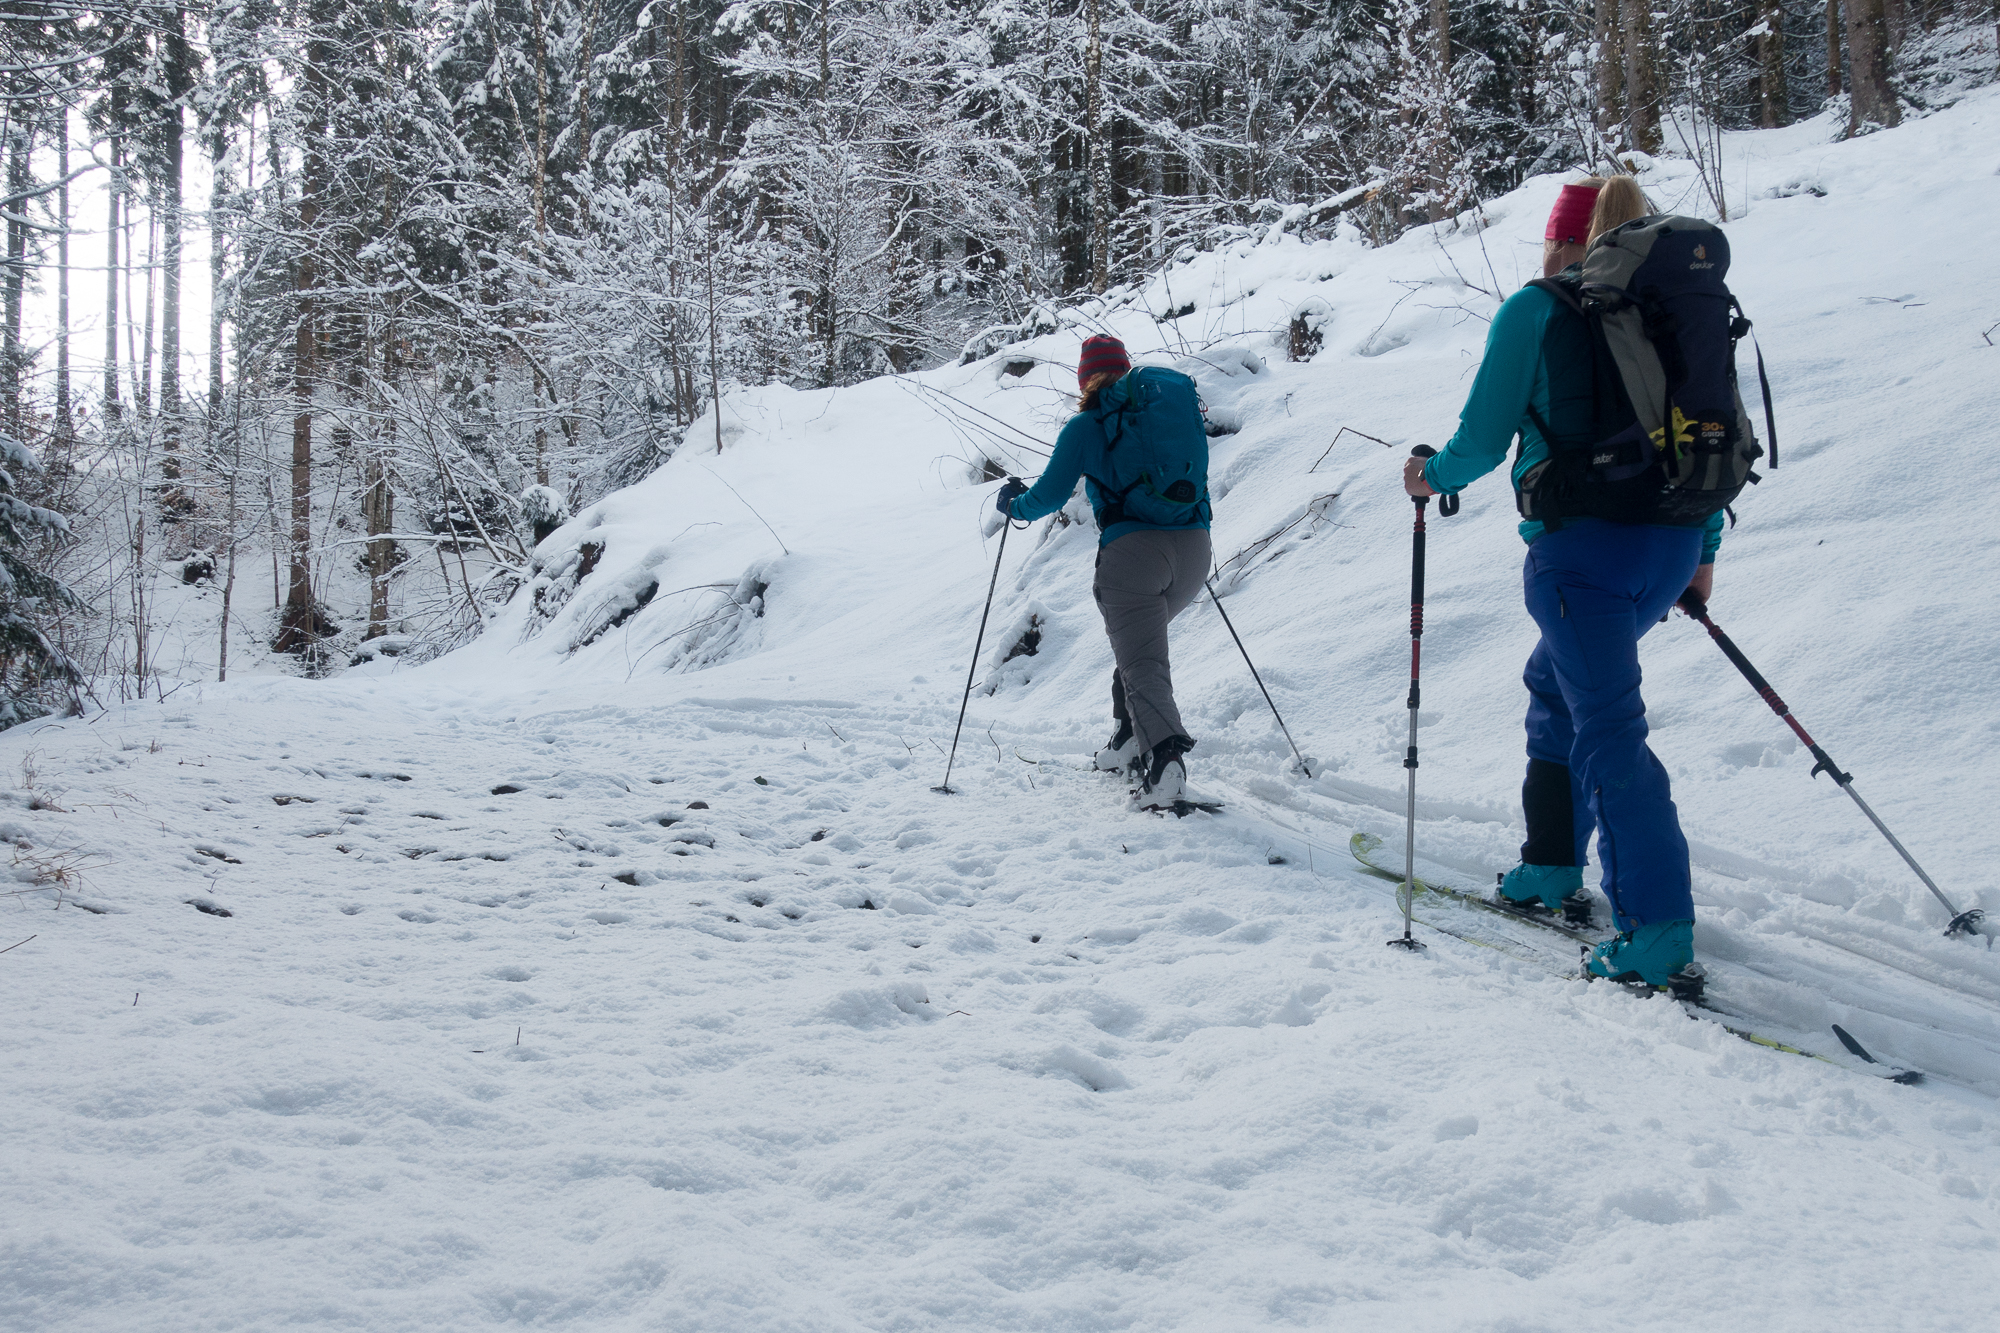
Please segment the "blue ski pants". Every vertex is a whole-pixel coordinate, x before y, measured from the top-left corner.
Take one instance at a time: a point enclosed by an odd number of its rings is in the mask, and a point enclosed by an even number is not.
[[[1688,851],[1671,796],[1668,773],[1649,748],[1637,648],[1639,639],[1672,607],[1695,573],[1703,544],[1701,529],[1620,524],[1588,518],[1570,520],[1532,542],[1524,569],[1525,601],[1542,634],[1523,671],[1530,699],[1525,721],[1528,757],[1569,766],[1572,784],[1576,865],[1583,866],[1589,833],[1596,827],[1603,887],[1620,929],[1693,918]]]

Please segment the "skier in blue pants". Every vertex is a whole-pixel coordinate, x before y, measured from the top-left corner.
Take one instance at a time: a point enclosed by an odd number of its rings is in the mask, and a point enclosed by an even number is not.
[[[1502,881],[1503,895],[1559,910],[1564,899],[1580,892],[1589,831],[1598,829],[1602,884],[1621,934],[1596,948],[1586,966],[1592,974],[1664,985],[1693,961],[1689,859],[1665,769],[1649,749],[1637,643],[1689,587],[1708,599],[1723,517],[1719,513],[1701,528],[1629,524],[1585,517],[1567,518],[1552,530],[1535,521],[1519,525],[1529,548],[1523,577],[1526,606],[1543,636],[1526,664],[1528,777],[1523,792],[1530,833],[1521,864]],[[1539,423],[1562,423],[1577,405],[1575,360],[1589,355],[1580,324],[1548,291],[1524,286],[1495,313],[1482,361],[1453,440],[1433,458],[1408,460],[1404,484],[1410,495],[1451,494],[1501,464],[1517,432],[1523,444],[1512,473],[1517,482],[1550,452]],[[1630,177],[1616,177],[1597,194],[1588,239],[1652,211]]]
[[[1531,697],[1526,721],[1529,758],[1570,768],[1573,806],[1582,805],[1588,817],[1571,820],[1575,835],[1565,889],[1580,889],[1584,846],[1593,823],[1598,830],[1602,885],[1621,931],[1636,931],[1657,923],[1693,922],[1687,845],[1679,827],[1665,769],[1649,749],[1637,649],[1639,638],[1667,612],[1696,576],[1704,533],[1699,529],[1629,525],[1582,517],[1537,537],[1528,552],[1523,579],[1526,604],[1543,635],[1523,673]],[[1515,881],[1548,879],[1530,874]]]

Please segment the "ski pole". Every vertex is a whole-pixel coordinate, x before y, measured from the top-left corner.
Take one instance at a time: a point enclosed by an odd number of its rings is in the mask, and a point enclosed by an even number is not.
[[[1008,532],[1011,528],[1011,522],[1003,522],[1000,532],[1000,543],[973,654],[950,753],[944,782],[931,790],[943,794],[955,794],[949,783],[974,677],[976,673],[978,657],[995,592]]]
[[[1245,661],[1252,675],[1299,762],[1303,773],[1309,780],[1312,776],[1306,763],[1273,701],[1245,647],[1223,607],[1218,593],[1211,578],[1206,584],[1211,594],[1212,604],[1216,607]]]
[[[1805,745],[1816,760],[1811,777],[1825,770],[1855,803],[1949,913],[1951,919],[1944,933],[1948,937],[1971,933],[1985,914],[1980,908],[1960,912],[1854,788],[1851,774],[1841,771],[1829,754],[1806,732],[1785,703],[1727,635],[1710,619],[1704,600],[1692,590],[1684,592],[1678,602],[1685,612],[1704,626],[1712,638],[1765,702]]]
[[[1408,776],[1405,881],[1399,894],[1403,908],[1404,928],[1403,936],[1386,942],[1390,945],[1414,951],[1426,947],[1411,934],[1413,901],[1416,882],[1414,874],[1414,846],[1416,815],[1416,777],[1418,765],[1418,724],[1420,701],[1420,650],[1423,631],[1423,616],[1427,496],[1413,496],[1414,516],[1411,598],[1411,652],[1410,687],[1407,702],[1409,713],[1408,744],[1404,763]],[[1457,496],[1440,496],[1439,512],[1442,516],[1457,512]],[[1412,450],[1412,457],[1429,458],[1436,452],[1427,445],[1418,445]]]

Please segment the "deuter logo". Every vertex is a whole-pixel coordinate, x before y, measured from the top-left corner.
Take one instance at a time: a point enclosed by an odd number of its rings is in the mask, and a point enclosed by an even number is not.
[[[1690,271],[1708,270],[1715,267],[1713,263],[1701,262],[1706,260],[1706,247],[1698,244],[1692,252],[1695,262],[1690,264]]]
[[[1706,255],[1705,246],[1697,245],[1693,252],[1695,260],[1706,260]]]

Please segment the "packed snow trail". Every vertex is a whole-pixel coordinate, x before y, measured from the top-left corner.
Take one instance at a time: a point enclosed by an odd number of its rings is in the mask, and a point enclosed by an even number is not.
[[[1565,1328],[1612,1298],[1630,1328],[1975,1328],[1989,1321],[2000,1194],[2000,950],[1942,937],[1937,905],[1692,625],[1675,617],[1643,644],[1649,719],[1694,851],[1698,954],[1745,1011],[1831,1056],[1830,1024],[1935,1079],[1919,1088],[1753,1046],[1681,1011],[1443,935],[1416,959],[1388,949],[1394,893],[1345,854],[1350,833],[1401,834],[1409,535],[1399,456],[1447,437],[1496,298],[1530,273],[1556,178],[1540,178],[1464,221],[1379,248],[1272,233],[1199,255],[1047,332],[965,365],[833,391],[728,394],[718,454],[694,450],[585,510],[538,549],[539,570],[468,649],[415,670],[383,658],[328,682],[245,679],[0,734],[20,930],[0,939],[7,1151],[0,1159],[0,1327],[43,1330],[217,1327],[827,1329]],[[2000,545],[1981,536],[2000,473],[1991,415],[2000,89],[1894,131],[1833,145],[1829,121],[1728,138],[1733,274],[1771,364],[1786,463],[1743,504],[1720,564],[1715,612],[1921,859],[1966,904],[1997,909]],[[1316,776],[1305,779],[1216,614],[1198,603],[1173,629],[1175,685],[1194,735],[1191,781],[1227,809],[1178,821],[1131,813],[1116,782],[1078,770],[1107,732],[1108,653],[1089,593],[1093,532],[1052,519],[1009,542],[985,651],[967,658],[997,552],[977,537],[988,461],[1028,474],[1072,402],[1075,345],[1087,327],[1195,373],[1211,413],[1219,590]],[[1519,844],[1521,551],[1497,477],[1429,528],[1419,872],[1483,890]],[[1278,360],[1290,316],[1314,301],[1325,347],[1310,364]],[[1660,161],[1643,180],[1664,208],[1699,207],[1693,171]],[[950,797],[935,795],[967,671],[976,680]]]
[[[1383,948],[1393,904],[1359,871],[1282,855],[1252,820],[1129,814],[1118,781],[1014,757],[1047,736],[979,733],[958,798],[931,794],[950,708],[751,698],[493,717],[466,695],[394,685],[276,683],[128,709],[37,738],[37,809],[14,812],[40,847],[84,843],[104,861],[80,910],[38,894],[11,918],[39,937],[10,959],[7,1327],[144,1330],[209,1325],[438,1329],[527,1322],[593,1328],[1553,1328],[1608,1290],[1673,1292],[1632,1327],[1796,1327],[1894,1309],[1899,1327],[1970,1327],[1988,1311],[2000,1124],[1990,1099],[1901,1087],[1745,1044],[1678,1011],[1439,939],[1419,960]]]

